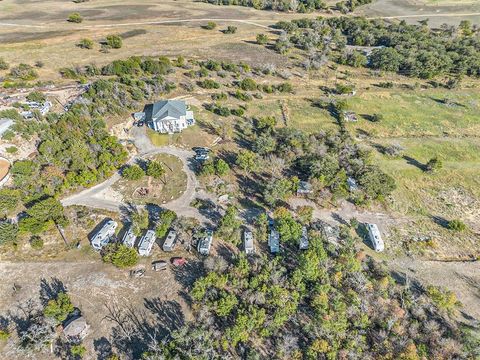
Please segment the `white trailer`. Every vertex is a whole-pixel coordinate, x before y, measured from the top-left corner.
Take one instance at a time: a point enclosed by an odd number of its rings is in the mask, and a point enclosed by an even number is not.
[[[382,238],[381,237],[380,232],[377,225],[375,224],[371,224],[367,223],[366,226],[368,231],[369,237],[373,247],[376,252],[380,252],[384,251],[384,243]]]
[[[206,234],[206,236],[199,240],[197,248],[198,252],[203,255],[209,255],[212,242],[213,242],[213,232],[209,229]]]
[[[174,247],[175,247],[177,238],[177,234],[175,230],[171,229],[173,230],[170,230],[165,240],[162,248],[164,252],[169,252],[173,251]]]
[[[156,239],[155,231],[151,230],[148,230],[143,237],[142,237],[138,246],[138,251],[141,256],[149,256]]]
[[[130,227],[125,233],[122,240],[123,245],[128,246],[126,247],[132,248],[134,247],[137,236],[134,234],[133,227]]]
[[[115,235],[115,231],[118,225],[117,222],[113,221],[114,220],[110,220],[103,225],[103,226],[95,235],[91,240],[91,244],[94,249],[98,251],[100,250],[109,243],[112,238]]]
[[[243,235],[244,239],[244,245],[245,253],[248,254],[252,254],[255,252],[254,243],[253,234],[251,231],[247,230],[245,230]]]

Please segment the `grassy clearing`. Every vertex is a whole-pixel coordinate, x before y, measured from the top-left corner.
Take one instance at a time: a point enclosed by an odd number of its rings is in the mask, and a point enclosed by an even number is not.
[[[384,118],[380,123],[373,123],[361,118],[358,123],[348,125],[350,128],[363,130],[376,137],[390,137],[413,136],[417,137],[428,136],[469,136],[480,133],[480,123],[478,119],[480,108],[480,93],[479,89],[457,90],[443,90],[433,89],[431,90],[392,90],[365,92],[349,100],[349,107],[359,115],[371,115],[375,113],[383,114]],[[449,99],[449,104],[444,103],[445,99]]]
[[[186,189],[187,181],[187,176],[183,170],[183,165],[180,159],[174,156],[166,154],[158,154],[152,158],[163,163],[166,171],[165,177],[159,180],[146,176],[137,181],[133,181],[121,179],[113,185],[113,189],[121,193],[126,201],[141,204],[153,203],[159,205],[175,199],[181,196]],[[147,189],[147,195],[140,195],[138,190],[142,188]]]

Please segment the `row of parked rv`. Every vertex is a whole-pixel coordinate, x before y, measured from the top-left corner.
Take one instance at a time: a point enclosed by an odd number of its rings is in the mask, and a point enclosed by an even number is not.
[[[102,250],[106,245],[114,240],[118,223],[112,220],[108,220],[101,228],[91,239],[91,244],[94,249],[98,251]],[[156,234],[154,230],[147,230],[138,242],[137,247],[139,255],[144,256],[149,256],[157,239]],[[197,249],[200,254],[205,255],[209,255],[213,239],[213,233],[211,230],[207,230],[206,235],[198,241]],[[168,233],[162,246],[162,251],[169,252],[173,251],[176,245],[178,237],[175,230],[171,229]],[[121,243],[127,247],[134,248],[137,242],[137,237],[134,233],[132,227],[129,227],[122,238]]]

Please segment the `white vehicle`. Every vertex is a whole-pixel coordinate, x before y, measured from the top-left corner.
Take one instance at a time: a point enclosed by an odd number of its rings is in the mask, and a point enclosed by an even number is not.
[[[105,245],[107,245],[115,234],[115,231],[118,225],[117,222],[113,221],[114,220],[110,220],[103,225],[103,226],[95,235],[91,240],[91,244],[94,249],[98,251],[102,249]]]
[[[197,248],[198,252],[203,255],[209,255],[212,242],[213,242],[213,232],[209,229],[206,234],[206,236],[199,240]]]
[[[122,241],[123,245],[128,246],[126,247],[132,248],[134,247],[137,236],[135,235],[133,231],[133,227],[130,227],[126,233],[124,235]]]
[[[149,256],[155,242],[156,238],[155,232],[152,230],[148,230],[143,237],[142,237],[138,246],[138,251],[141,256]]]
[[[170,230],[165,240],[162,248],[164,252],[169,252],[173,251],[174,247],[175,247],[177,238],[177,234],[175,230]]]
[[[279,252],[280,248],[280,242],[279,244],[280,239],[280,235],[276,230],[272,228],[270,231],[270,233],[268,239],[268,244],[270,248],[270,252],[274,254]]]
[[[380,232],[377,225],[375,224],[371,224],[367,223],[366,226],[368,231],[369,237],[373,247],[376,252],[380,252],[384,251],[384,243],[382,238],[381,237]]]
[[[309,245],[308,231],[306,226],[305,225],[302,229],[302,234],[300,240],[299,248],[300,250],[304,250],[308,249]]]
[[[253,234],[251,231],[247,230],[245,230],[243,235],[244,239],[244,245],[245,253],[248,254],[252,254],[255,252],[254,243]]]

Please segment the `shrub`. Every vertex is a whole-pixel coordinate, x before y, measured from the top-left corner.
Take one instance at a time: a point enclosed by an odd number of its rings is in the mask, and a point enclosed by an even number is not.
[[[112,48],[114,49],[118,49],[122,47],[123,43],[122,38],[118,35],[108,35],[106,38],[106,44]]]
[[[83,20],[82,16],[79,13],[75,12],[76,13],[71,13],[68,17],[67,21],[69,22],[76,23],[81,23]]]
[[[211,30],[215,29],[217,26],[216,22],[210,21],[205,25],[203,27],[204,29]]]
[[[32,249],[39,250],[43,248],[44,244],[43,239],[42,239],[38,236],[32,236],[32,237],[30,240],[30,244],[32,248]]]
[[[209,79],[204,79],[206,80],[200,81],[197,84],[201,87],[205,89],[218,89],[220,88],[220,84],[213,80]]]
[[[429,172],[434,172],[441,169],[443,167],[443,163],[438,157],[434,157],[427,162],[426,166],[426,170]]]
[[[15,136],[15,134],[14,132],[10,130],[6,130],[2,135],[2,139],[7,141],[11,141]]]
[[[267,35],[265,34],[258,34],[256,37],[256,42],[261,45],[264,45],[268,43],[269,39]]]
[[[253,79],[249,78],[244,78],[239,84],[240,88],[245,91],[253,91],[257,89],[257,85],[255,81]]]
[[[38,77],[38,73],[33,69],[33,67],[27,64],[22,63],[17,66],[13,67],[10,71],[10,75],[11,77],[20,79],[26,81],[34,80]]]
[[[455,219],[448,222],[448,229],[455,231],[464,231],[466,228],[466,224],[460,220],[459,219]]]
[[[139,166],[137,165],[130,165],[122,171],[122,177],[128,180],[137,181],[135,180],[140,180],[145,174],[144,170]]]
[[[26,99],[29,101],[41,103],[45,102],[46,98],[44,94],[42,92],[38,91],[33,91],[27,95]]]
[[[45,64],[44,63],[43,61],[39,60],[38,59],[35,63],[35,67],[39,68],[43,68]]]
[[[94,43],[93,40],[86,38],[82,39],[81,39],[77,46],[84,49],[92,49],[94,47]]]
[[[103,251],[102,258],[104,262],[112,263],[115,266],[119,268],[125,268],[133,266],[138,263],[138,254],[136,249],[128,247],[122,244],[113,243],[106,246]]]
[[[70,354],[74,357],[83,358],[86,352],[86,348],[82,345],[81,344],[77,344],[70,347]]]
[[[9,67],[8,63],[2,58],[0,58],[0,70],[7,70]]]
[[[372,115],[371,120],[373,122],[379,122],[383,120],[384,118],[384,116],[382,114],[376,113]]]
[[[14,154],[18,152],[18,148],[14,146],[11,146],[6,148],[6,152],[10,154]]]
[[[447,311],[449,313],[453,312],[457,307],[461,305],[456,296],[453,292],[436,286],[431,285],[427,287],[427,295],[432,301],[439,309]]]
[[[226,30],[224,30],[224,34],[233,34],[237,32],[237,27],[235,26],[228,26]]]
[[[10,334],[8,330],[6,329],[0,329],[0,341],[4,341],[9,339],[8,338],[10,337]]]

